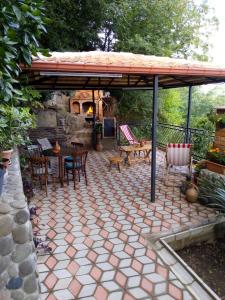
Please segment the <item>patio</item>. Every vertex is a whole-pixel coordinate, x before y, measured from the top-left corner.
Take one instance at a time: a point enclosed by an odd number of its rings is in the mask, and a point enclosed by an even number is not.
[[[38,208],[38,216],[34,221],[34,229],[41,236],[47,235],[50,240],[49,246],[54,250],[51,255],[38,255],[38,268],[41,284],[42,299],[54,300],[93,299],[127,300],[132,299],[157,299],[161,300],[178,299],[193,299],[193,297],[170,269],[157,255],[155,251],[148,247],[146,238],[152,234],[172,230],[179,231],[211,222],[215,217],[215,213],[210,209],[197,204],[188,203],[175,185],[180,181],[180,175],[173,179],[174,186],[166,187],[162,180],[164,164],[163,152],[157,152],[156,203],[150,203],[150,165],[142,163],[123,168],[121,174],[114,168],[108,172],[108,157],[115,155],[114,151],[97,152],[93,151],[89,153],[87,166],[88,182],[87,188],[82,178],[74,192],[72,181],[68,187],[66,183],[62,189],[59,184],[49,186],[49,196],[45,197],[45,192],[38,192],[33,202]]]

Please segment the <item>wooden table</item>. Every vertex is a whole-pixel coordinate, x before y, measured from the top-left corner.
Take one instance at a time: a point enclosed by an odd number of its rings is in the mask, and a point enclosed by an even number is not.
[[[60,151],[59,153],[55,153],[52,151],[51,151],[52,153],[48,155],[49,157],[53,156],[58,158],[58,178],[60,182],[62,187],[63,187],[64,181],[64,158],[67,156],[71,156],[75,151],[76,150],[72,147],[61,147]]]
[[[126,155],[126,159],[125,160],[128,165],[132,165],[130,164],[134,162],[143,161],[150,162],[150,157],[149,157],[152,147],[150,143],[142,146],[131,145],[127,146],[121,146],[119,150],[120,150],[120,154],[121,156],[124,151]],[[135,157],[131,158],[131,154],[135,155],[133,156]],[[141,152],[143,152],[143,156],[141,156]]]

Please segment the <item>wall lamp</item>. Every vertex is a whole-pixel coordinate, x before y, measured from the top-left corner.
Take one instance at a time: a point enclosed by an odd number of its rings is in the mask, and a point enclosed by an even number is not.
[[[105,78],[122,78],[122,74],[118,74],[102,73],[86,73],[68,72],[52,72],[48,71],[50,72],[40,72],[40,75],[43,76],[57,76],[74,77],[95,77],[100,78],[98,77]]]

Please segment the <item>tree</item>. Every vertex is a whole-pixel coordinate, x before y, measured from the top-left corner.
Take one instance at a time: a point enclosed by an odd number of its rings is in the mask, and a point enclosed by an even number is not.
[[[122,1],[112,0],[84,0],[80,1],[60,0],[46,1],[46,9],[52,22],[48,29],[49,34],[42,41],[43,45],[53,50],[63,50],[84,51],[100,49],[104,51],[124,51],[165,56],[171,56],[188,57],[201,55],[201,59],[206,58],[208,46],[208,37],[217,24],[217,21],[213,15],[209,13],[210,9],[205,0],[198,4],[192,0],[126,0]]]
[[[48,34],[42,37],[42,45],[47,48],[49,48],[53,51],[89,51],[98,49],[101,42],[101,38],[99,33],[106,8],[109,1],[101,0],[79,0],[75,1],[67,0],[50,0],[45,2],[46,11],[48,11],[48,15],[52,22],[47,27]]]

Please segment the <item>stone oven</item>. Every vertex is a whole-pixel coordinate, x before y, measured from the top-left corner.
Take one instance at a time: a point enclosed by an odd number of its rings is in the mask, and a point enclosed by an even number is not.
[[[93,105],[93,98],[92,100],[93,95],[91,90],[76,90],[74,94],[70,99],[70,112],[84,117],[88,122],[88,119],[92,119],[93,117],[94,106]],[[102,105],[103,91],[94,90],[94,99],[95,99],[94,103],[96,111],[96,118],[101,121],[103,118],[103,110]]]

